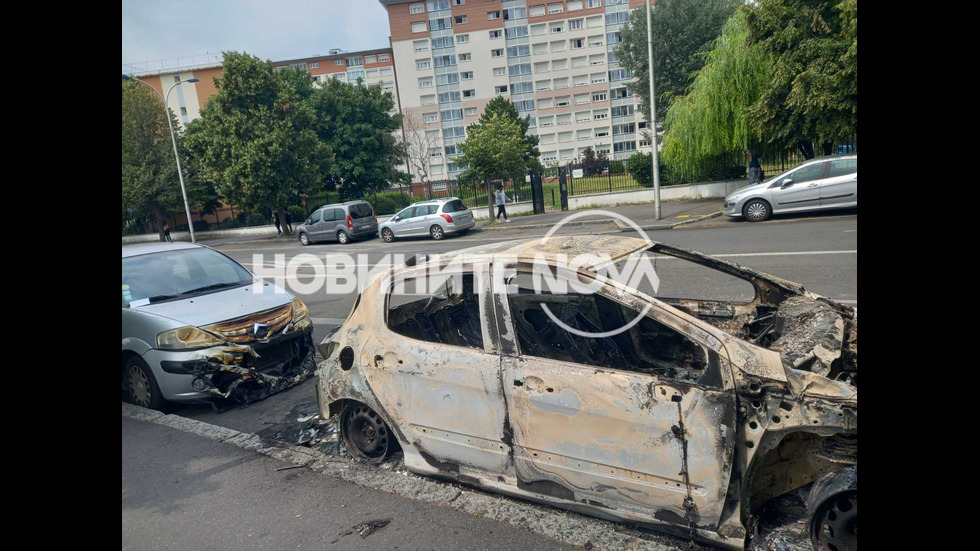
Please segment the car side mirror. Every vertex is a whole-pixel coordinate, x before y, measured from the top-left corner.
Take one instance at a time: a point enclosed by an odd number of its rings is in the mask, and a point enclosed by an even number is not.
[[[794,181],[788,178],[783,180],[781,186],[779,188],[784,189],[793,185]]]
[[[401,220],[401,218],[397,215],[392,218],[392,219],[393,222],[397,222]]]

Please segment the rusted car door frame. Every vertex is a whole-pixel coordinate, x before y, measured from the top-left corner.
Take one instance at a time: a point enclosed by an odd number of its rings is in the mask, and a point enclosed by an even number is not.
[[[449,268],[445,273],[473,272],[481,301],[480,315],[484,346],[483,350],[414,339],[398,333],[388,327],[389,293],[398,281],[425,276],[432,267],[427,265],[399,272],[382,282],[380,290],[383,294],[384,308],[378,309],[377,325],[384,334],[377,342],[385,344],[372,352],[378,376],[369,381],[378,399],[400,429],[403,437],[414,446],[423,462],[415,463],[411,450],[406,450],[406,461],[410,467],[436,475],[476,476],[488,472],[497,475],[511,471],[508,447],[503,444],[506,411],[499,380],[499,358],[496,335],[489,333],[496,325],[486,321],[488,315],[493,320],[493,308],[481,299],[489,296],[489,263],[466,263]]]
[[[722,383],[716,388],[636,373],[521,355],[506,293],[494,300],[500,338],[502,369],[518,486],[524,490],[592,505],[606,514],[618,512],[689,533],[716,531],[721,523],[733,465],[736,436],[736,405],[731,368],[725,346],[711,334],[715,329],[692,322],[658,300],[611,281],[598,291],[604,296],[639,312],[647,302],[652,306],[646,314],[705,348],[715,361]],[[502,272],[512,268],[531,271],[531,265],[497,262],[493,266],[494,292],[504,279]],[[568,279],[577,275],[560,269],[556,273]]]

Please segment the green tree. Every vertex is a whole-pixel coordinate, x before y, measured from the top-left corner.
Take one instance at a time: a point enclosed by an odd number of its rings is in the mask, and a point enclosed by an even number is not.
[[[469,126],[466,141],[458,145],[463,154],[457,158],[457,163],[468,167],[464,176],[478,178],[486,184],[489,180],[515,177],[528,169],[528,162],[523,156],[526,152],[526,143],[521,139],[522,135],[521,125],[510,116],[495,113],[480,122]]]
[[[176,130],[179,126],[172,112],[165,110],[162,99],[146,86],[132,80],[122,81],[122,202],[123,218],[141,220],[147,218],[154,220],[159,230],[160,240],[164,239],[162,227],[168,212],[183,211],[184,205],[167,117],[168,113]],[[185,178],[189,203],[201,205],[211,198],[206,185],[193,178]],[[182,152],[182,163],[186,163],[182,137],[177,134],[178,150]]]
[[[733,13],[740,2],[736,0],[658,0],[653,6],[651,16],[656,95],[657,93],[658,125],[664,121],[664,115],[675,98],[682,95],[704,63],[703,54],[709,50],[712,42],[720,33],[725,22]],[[622,42],[614,49],[621,66],[630,70],[635,80],[627,83],[628,89],[638,96],[646,120],[650,120],[649,104],[644,99],[649,92],[648,42],[647,37],[647,15],[645,7],[633,11],[621,31]]]
[[[831,154],[833,141],[847,138],[857,131],[857,0],[820,1],[814,0],[761,0],[743,7],[751,41],[759,45],[772,59],[772,77],[764,93],[752,110],[752,114],[765,134],[788,143],[795,142],[806,159],[814,156],[813,139],[822,144],[824,154]]]
[[[677,97],[667,112],[663,142],[663,162],[686,171],[697,171],[702,163],[708,159],[729,152],[739,152],[757,149],[764,140],[759,128],[752,120],[749,112],[766,90],[771,74],[771,64],[768,57],[758,45],[750,45],[744,12],[738,12],[725,23],[722,33],[713,43],[712,48],[705,57],[705,64],[684,96]]]
[[[331,163],[331,149],[318,139],[315,129],[316,115],[310,100],[313,93],[312,81],[306,72],[298,69],[274,70],[271,62],[243,53],[224,52],[222,77],[213,79],[218,92],[211,97],[200,118],[187,126],[187,144],[201,161],[202,170],[223,198],[250,210],[272,208],[284,221],[286,205],[295,194],[312,188],[321,182]]]
[[[502,96],[497,96],[488,102],[478,123],[483,124],[490,120],[495,115],[508,117],[518,123],[522,134],[521,145],[522,151],[521,155],[528,168],[541,168],[539,160],[540,154],[538,149],[539,137],[528,133],[530,122],[530,116],[521,117],[512,101]]]
[[[403,161],[405,155],[402,146],[393,139],[392,133],[401,127],[401,115],[393,115],[389,113],[395,106],[391,95],[383,91],[379,84],[364,86],[359,79],[358,84],[350,84],[330,78],[323,87],[315,90],[312,96],[312,105],[316,115],[316,132],[321,142],[327,145],[334,154],[334,162],[323,180],[328,190],[339,191],[342,198],[359,198],[370,190],[384,189],[395,183],[410,183],[411,177],[395,168]]]

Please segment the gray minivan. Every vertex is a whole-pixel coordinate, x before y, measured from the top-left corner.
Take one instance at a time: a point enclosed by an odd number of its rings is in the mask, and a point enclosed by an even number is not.
[[[353,239],[377,235],[378,225],[373,207],[368,202],[359,200],[321,206],[302,224],[297,227],[298,240],[305,246],[317,241],[335,241],[345,245]]]

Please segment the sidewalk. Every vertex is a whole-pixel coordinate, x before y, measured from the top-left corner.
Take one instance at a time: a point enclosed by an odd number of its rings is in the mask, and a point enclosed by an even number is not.
[[[654,204],[620,205],[600,208],[563,211],[557,210],[548,210],[545,214],[511,217],[509,223],[483,220],[477,222],[476,228],[487,231],[498,231],[550,227],[575,213],[595,212],[587,217],[581,216],[569,224],[579,225],[583,224],[616,223],[615,219],[606,213],[615,213],[632,221],[645,230],[670,229],[678,225],[704,219],[707,217],[720,215],[722,210],[722,199],[701,199],[685,201],[665,201],[661,203],[661,220],[656,220]],[[629,228],[627,224],[619,222],[620,229]]]

